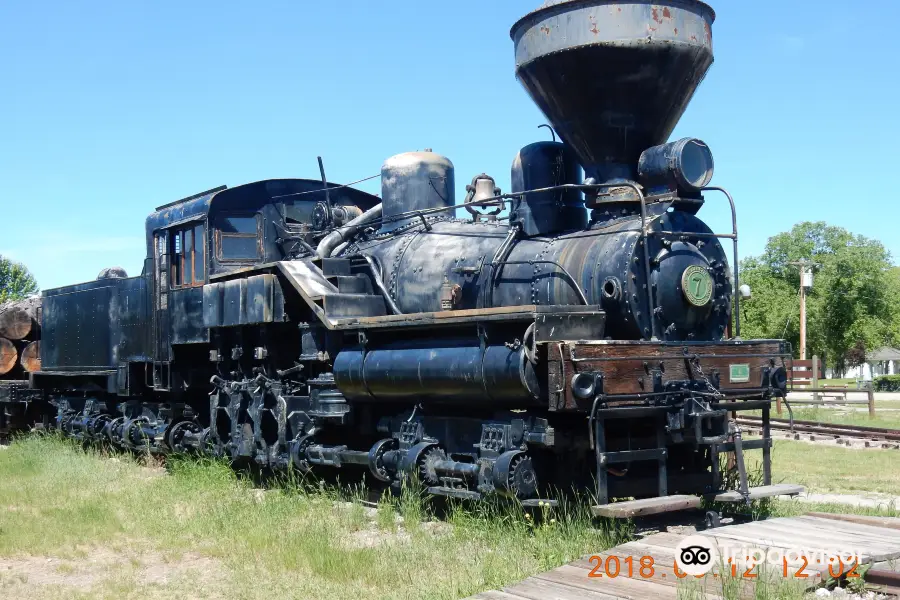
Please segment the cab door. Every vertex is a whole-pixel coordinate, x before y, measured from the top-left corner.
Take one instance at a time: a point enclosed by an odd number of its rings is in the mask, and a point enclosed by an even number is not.
[[[170,268],[169,236],[168,231],[162,230],[155,233],[154,239],[155,265],[154,298],[154,353],[152,385],[155,390],[169,390],[171,386],[171,355],[169,315]]]
[[[203,324],[203,286],[207,279],[207,260],[205,226],[203,222],[196,221],[169,228],[169,284],[168,301],[169,341],[170,345],[205,344],[209,342],[209,331]]]

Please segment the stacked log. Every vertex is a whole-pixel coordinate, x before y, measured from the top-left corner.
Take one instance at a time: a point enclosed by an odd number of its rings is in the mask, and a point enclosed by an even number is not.
[[[19,358],[20,364],[24,371],[31,372],[40,371],[41,367],[40,344],[41,344],[40,340],[30,341],[21,351]]]
[[[18,353],[14,344],[9,340],[5,338],[0,338],[0,376],[4,376],[11,372],[15,368],[18,361]]]
[[[39,371],[41,367],[40,356],[40,318],[41,302],[39,297],[34,297],[23,300],[7,302],[0,306],[0,377],[7,379],[26,379],[29,372]]]

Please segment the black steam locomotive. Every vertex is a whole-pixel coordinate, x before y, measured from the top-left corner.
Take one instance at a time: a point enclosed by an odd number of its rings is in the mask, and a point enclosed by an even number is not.
[[[75,438],[110,442],[128,450],[205,452],[276,469],[361,469],[387,486],[415,476],[434,494],[474,499],[498,492],[530,503],[552,496],[551,489],[592,489],[600,506],[615,498],[669,498],[656,507],[685,506],[683,495],[738,500],[796,490],[748,487],[742,451],[763,449],[765,484],[770,484],[770,437],[743,441],[728,412],[762,409],[767,423],[771,399],[785,392],[787,345],[779,340],[746,341],[739,338],[737,272],[732,272],[720,238],[737,243],[737,233],[715,234],[696,215],[711,192],[728,193],[708,186],[713,173],[712,153],[696,138],[664,144],[712,61],[712,8],[697,0],[575,0],[549,2],[513,25],[517,76],[564,141],[529,144],[513,159],[511,191],[503,194],[489,174],[475,176],[458,204],[453,164],[432,151],[403,153],[383,163],[381,198],[323,180],[285,179],[215,189],[158,208],[146,221],[147,256],[140,277],[109,270],[99,280],[43,292],[41,369],[30,376],[30,391],[53,404],[58,427]],[[718,455],[733,451],[739,474],[737,490],[724,490]]]

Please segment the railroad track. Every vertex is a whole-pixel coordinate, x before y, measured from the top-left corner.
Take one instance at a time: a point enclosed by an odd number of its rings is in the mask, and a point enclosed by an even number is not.
[[[870,441],[900,443],[900,430],[871,427],[808,421],[794,420],[793,425],[793,432],[800,434],[809,434],[827,436],[832,436],[836,438]],[[762,429],[762,417],[743,416],[737,419],[737,424]],[[770,428],[775,431],[791,431],[791,422],[786,419],[770,419]]]

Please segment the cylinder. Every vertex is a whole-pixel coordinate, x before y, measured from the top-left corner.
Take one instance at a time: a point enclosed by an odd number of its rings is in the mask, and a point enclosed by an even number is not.
[[[499,402],[530,400],[536,398],[538,393],[537,377],[530,363],[525,359],[523,347],[513,350],[504,346],[490,346],[483,350],[470,339],[462,340],[435,340],[430,345],[426,342],[398,343],[364,352],[360,349],[339,352],[334,363],[334,372],[337,388],[350,400],[480,401],[487,399]]]
[[[455,202],[454,166],[448,158],[432,152],[408,152],[391,157],[382,165],[382,179],[383,231],[391,231],[407,224],[417,217],[397,219],[397,215],[413,211],[453,206]]]
[[[587,214],[580,190],[558,190],[525,195],[514,202],[510,221],[521,225],[523,233],[528,236],[541,235],[557,231],[584,229],[587,224]],[[573,152],[561,142],[538,142],[522,148],[514,159],[511,171],[512,193],[563,185],[581,183],[581,169]]]

